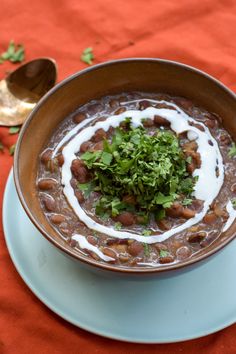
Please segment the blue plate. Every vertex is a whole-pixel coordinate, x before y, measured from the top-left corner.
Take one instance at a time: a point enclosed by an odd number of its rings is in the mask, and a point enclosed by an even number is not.
[[[112,279],[97,275],[81,268],[77,263],[57,251],[36,229],[26,215],[18,199],[11,172],[6,187],[3,206],[3,220],[5,236],[9,252],[17,270],[25,282],[38,298],[53,311],[66,320],[75,325],[91,332],[110,338],[132,342],[145,343],[166,343],[182,341],[200,337],[217,331],[236,322],[236,240],[207,262],[198,266],[193,270],[176,276],[172,278],[144,281]]]

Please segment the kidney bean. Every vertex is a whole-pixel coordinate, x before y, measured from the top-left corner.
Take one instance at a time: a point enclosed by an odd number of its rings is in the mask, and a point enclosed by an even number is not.
[[[135,205],[136,205],[137,201],[136,203],[136,199],[135,196],[131,195],[125,195],[124,197],[123,195],[122,201],[128,204]]]
[[[118,245],[116,244],[123,245],[127,245],[129,243],[129,239],[114,239],[110,238],[112,239],[107,239],[106,244],[108,245],[106,246],[114,245]]]
[[[79,203],[83,203],[85,199],[83,194],[80,190],[76,190],[75,193],[75,195]]]
[[[96,143],[88,150],[93,151],[98,151],[103,150],[103,141],[100,141]]]
[[[223,145],[230,145],[232,141],[230,137],[224,133],[223,132],[220,136],[220,140]]]
[[[126,253],[127,251],[127,245],[125,244],[116,244],[118,245],[114,245],[113,248],[115,248],[116,251],[120,253]]]
[[[217,215],[219,217],[226,217],[226,218],[228,217],[228,213],[224,210],[223,209],[220,205],[220,204],[216,202],[215,204],[214,202],[213,209],[213,210],[216,216]]]
[[[176,257],[177,255],[178,260],[184,260],[190,257],[192,252],[191,251],[187,246],[181,246],[183,247],[178,248],[176,252]]]
[[[129,262],[130,258],[131,260],[131,255],[127,253],[121,253],[120,252],[119,257],[120,262],[124,263]]]
[[[212,129],[216,127],[217,123],[215,120],[212,120],[208,119],[205,121],[205,125],[209,128]]]
[[[74,248],[75,247],[77,246],[77,241],[73,239],[71,239],[69,243],[70,246]]]
[[[45,149],[47,150],[44,150],[42,154],[40,156],[40,160],[43,164],[47,164],[48,162],[49,161],[50,161],[52,156],[53,150],[49,149]]]
[[[203,125],[202,127],[202,125],[197,123],[189,122],[189,125],[193,126],[201,131],[203,131],[204,133],[205,129]]]
[[[192,161],[196,166],[198,168],[202,167],[201,166],[201,157],[199,153],[194,151],[188,151],[187,153],[186,151],[186,156],[190,156],[192,157]]]
[[[182,212],[182,217],[186,219],[189,219],[194,217],[196,213],[196,211],[194,210],[189,209],[191,208],[184,208]]]
[[[214,232],[210,233],[207,235],[206,236],[200,243],[201,248],[202,247],[206,247],[210,245],[215,239],[217,235],[217,232]]]
[[[203,205],[203,201],[198,199],[193,199],[192,204],[191,203],[190,208],[196,211],[200,211],[202,209]]]
[[[62,154],[60,154],[57,156],[58,164],[60,167],[64,164],[64,158]]]
[[[95,253],[89,250],[85,249],[88,254],[89,255],[95,260],[97,261],[100,260],[100,257]]]
[[[90,141],[86,141],[82,143],[80,147],[80,152],[83,153],[87,151],[91,146],[92,142]]]
[[[165,109],[176,110],[174,107],[169,105],[165,103],[158,103],[154,106],[157,108],[161,109]]]
[[[114,114],[114,115],[118,115],[125,112],[126,110],[126,108],[125,107],[121,107],[115,111]]]
[[[171,255],[167,255],[169,256],[161,257],[159,259],[159,263],[161,264],[172,263],[174,261],[174,257]]]
[[[83,113],[79,113],[77,114],[73,117],[73,121],[77,124],[81,123],[86,117],[87,116]]]
[[[192,102],[190,100],[183,98],[178,98],[174,99],[175,103],[180,106],[184,109],[191,109],[193,106]]]
[[[188,173],[192,175],[194,171],[196,168],[195,163],[193,162],[189,163],[191,164],[188,163],[186,167]]]
[[[95,246],[99,243],[98,242],[97,238],[91,235],[90,234],[87,238],[87,241],[91,244]]]
[[[145,128],[148,128],[154,126],[154,121],[153,120],[148,118],[148,119],[143,120],[143,122],[142,123]]]
[[[206,233],[204,232],[198,232],[198,233],[191,235],[188,237],[188,242],[191,243],[199,243],[206,237]]]
[[[158,115],[155,115],[154,118],[154,123],[159,126],[169,126],[170,124],[170,122],[166,119]]]
[[[56,185],[57,187],[58,182],[54,179],[48,178],[44,178],[46,179],[42,179],[38,181],[38,188],[41,190],[50,190],[55,189]]]
[[[94,135],[92,139],[94,142],[98,142],[106,138],[106,132],[101,128],[97,130]]]
[[[88,109],[88,113],[90,116],[95,114],[101,111],[103,107],[102,106],[102,105],[98,103],[93,103],[95,104],[89,105]]]
[[[166,213],[167,215],[175,218],[176,217],[180,217],[182,214],[183,210],[183,206],[178,202],[174,202],[171,206],[171,207],[166,209]]]
[[[105,255],[114,259],[117,259],[117,255],[115,251],[110,248],[106,247],[105,246],[102,250],[102,251]]]
[[[109,105],[111,108],[115,108],[119,105],[119,101],[114,99],[113,99],[109,101]]]
[[[66,217],[64,215],[58,214],[55,214],[51,215],[50,219],[52,223],[57,225],[62,223],[66,221]]]
[[[88,181],[90,177],[88,169],[84,166],[84,162],[82,160],[76,159],[72,161],[71,169],[72,173],[74,176],[81,184],[84,183],[88,182]]]
[[[197,225],[190,227],[188,230],[191,232],[197,232],[199,230],[199,226],[195,226]]]
[[[57,158],[56,158],[49,160],[46,165],[46,169],[52,173],[57,172],[58,170],[58,166],[59,166]]]
[[[159,252],[162,250],[167,251],[168,249],[168,248],[165,244],[159,243],[155,243],[154,245],[155,249]]]
[[[147,223],[147,217],[143,215],[138,215],[137,214],[136,219],[137,224],[146,225]]]
[[[42,202],[44,206],[47,211],[52,212],[56,211],[56,202],[54,198],[49,195],[43,195],[41,198]]]
[[[143,255],[144,251],[144,249],[142,243],[141,243],[137,241],[133,241],[128,247],[128,251],[131,255],[137,257],[135,256]]]
[[[171,227],[170,223],[165,219],[161,219],[163,220],[160,220],[157,222],[158,226],[161,230],[169,230]]]
[[[185,143],[182,148],[183,148],[184,151],[189,152],[195,152],[197,150],[198,146],[198,145],[195,141],[191,141],[186,143]]]
[[[139,108],[137,109],[142,110],[143,110],[151,106],[151,103],[150,102],[146,100],[143,100],[139,102]]]
[[[77,188],[78,180],[77,182],[76,178],[72,178],[70,181],[70,183],[73,189],[76,189]]]
[[[209,145],[212,146],[213,146],[213,142],[210,140],[208,140]]]
[[[65,236],[66,236],[67,239],[68,235],[69,237],[71,233],[69,229],[68,228],[59,226],[60,227],[58,227],[61,233]]]
[[[116,221],[120,222],[122,225],[126,226],[130,226],[134,224],[136,220],[135,215],[130,212],[124,212],[120,213],[116,218]]]
[[[217,220],[217,215],[216,217],[215,213],[211,212],[212,213],[207,213],[204,217],[203,219],[204,223],[208,224],[212,224],[213,223]]]

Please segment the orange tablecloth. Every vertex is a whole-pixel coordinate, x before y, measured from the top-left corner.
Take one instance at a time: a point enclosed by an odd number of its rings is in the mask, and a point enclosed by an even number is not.
[[[25,0],[2,0],[0,6],[0,53],[6,48],[10,39],[24,43],[28,60],[41,56],[51,56],[57,60],[59,69],[59,80],[87,66],[80,61],[81,50],[89,46],[93,47],[97,63],[111,59],[129,57],[157,57],[180,61],[198,67],[217,77],[232,89],[236,90],[236,43],[235,39],[236,15],[236,2],[232,0],[164,0],[134,1],[122,0],[118,1],[106,0],[47,0],[43,1]],[[7,252],[1,223],[0,233],[0,353],[20,354],[25,353],[51,353],[94,353],[101,354],[164,353],[221,354],[236,353],[236,324],[220,332],[198,340],[168,345],[141,345],[118,342],[102,338],[79,329],[67,323],[44,306],[29,290],[16,271]],[[5,183],[12,164],[12,158],[6,149],[16,140],[17,136],[10,136],[7,128],[0,128],[0,139],[5,146],[4,154],[0,152],[0,198],[2,199]],[[0,79],[4,76],[6,70],[11,70],[16,66],[5,62],[0,68]]]

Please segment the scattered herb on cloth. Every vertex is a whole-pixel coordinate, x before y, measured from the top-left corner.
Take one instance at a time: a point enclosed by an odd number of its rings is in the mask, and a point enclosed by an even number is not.
[[[84,49],[82,53],[80,58],[82,62],[83,62],[89,65],[92,65],[94,59],[93,48],[91,47],[87,47],[89,48]]]
[[[21,44],[17,44],[16,46],[13,40],[11,40],[8,47],[7,51],[5,52],[0,55],[0,63],[1,65],[4,61],[8,60],[14,63],[21,62],[24,60],[25,56],[25,50],[23,45]]]
[[[126,129],[117,128],[113,136],[111,141],[104,139],[102,151],[87,152],[81,155],[81,159],[85,162],[86,166],[92,171],[94,176],[93,181],[94,186],[93,190],[101,192],[102,196],[95,205],[95,211],[98,216],[107,211],[114,217],[123,211],[130,211],[134,210],[147,213],[154,212],[159,220],[165,217],[165,209],[170,207],[175,200],[181,196],[185,198],[185,204],[190,204],[191,200],[189,197],[193,191],[196,179],[187,172],[186,165],[186,158],[180,146],[179,141],[174,133],[166,130],[164,131],[159,130],[153,135],[149,135],[143,127],[133,128],[126,118]],[[132,196],[134,203],[130,203],[126,196]]]
[[[13,135],[18,133],[20,131],[20,127],[16,126],[12,126],[14,127],[10,127],[9,130],[9,134]]]
[[[16,144],[14,144],[10,146],[9,149],[9,153],[11,156],[14,155],[15,150],[16,146]]]

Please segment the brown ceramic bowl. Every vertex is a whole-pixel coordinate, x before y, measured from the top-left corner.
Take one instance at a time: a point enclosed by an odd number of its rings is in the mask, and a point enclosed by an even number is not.
[[[64,118],[78,107],[93,99],[108,95],[131,91],[164,92],[171,94],[185,97],[208,110],[214,112],[223,118],[223,125],[232,135],[236,141],[236,95],[218,81],[206,74],[198,70],[180,63],[157,59],[125,59],[105,63],[88,68],[69,77],[57,85],[44,96],[30,115],[23,127],[20,134],[15,154],[14,167],[14,175],[17,191],[21,202],[30,219],[38,229],[51,243],[65,254],[86,265],[91,269],[115,271],[124,274],[141,274],[156,273],[175,270],[190,265],[207,258],[227,245],[236,236],[236,223],[224,234],[211,245],[188,260],[175,264],[167,264],[160,267],[150,269],[140,268],[119,268],[115,265],[105,264],[86,257],[75,252],[56,232],[48,222],[43,213],[37,196],[36,181],[38,158],[53,131]]]

